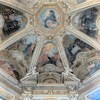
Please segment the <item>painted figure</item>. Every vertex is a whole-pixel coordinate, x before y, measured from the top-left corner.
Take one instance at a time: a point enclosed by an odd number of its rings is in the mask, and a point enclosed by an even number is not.
[[[52,10],[50,10],[47,15],[45,19],[44,20],[44,26],[47,28],[55,28],[57,25],[57,20],[55,14],[56,13]]]

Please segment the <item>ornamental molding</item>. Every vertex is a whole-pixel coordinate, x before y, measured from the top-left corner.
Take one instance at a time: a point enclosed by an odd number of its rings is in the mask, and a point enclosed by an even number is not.
[[[66,19],[67,19],[65,15],[65,13],[68,11],[64,8],[60,8],[62,7],[62,3],[57,3],[59,4],[54,3],[54,4],[43,3],[41,6],[39,5],[35,12],[33,13],[35,13],[34,16],[34,25],[35,29],[34,27],[36,33],[41,35],[45,35],[47,37],[56,37],[54,36],[62,34],[62,30],[63,31],[66,24],[65,18]],[[50,12],[51,10],[53,15],[54,14],[56,18],[55,24],[54,24],[48,21],[51,21],[51,19],[49,20],[44,18],[44,17],[49,18],[49,14],[48,17],[46,17],[48,13],[52,13]],[[46,24],[47,26],[44,25]],[[57,21],[59,22],[56,22]]]

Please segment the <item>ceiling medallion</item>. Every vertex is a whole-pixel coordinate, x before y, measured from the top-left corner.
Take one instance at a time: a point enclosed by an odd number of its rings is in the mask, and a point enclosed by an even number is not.
[[[35,10],[34,20],[35,32],[41,35],[50,36],[48,37],[52,36],[50,37],[54,36],[52,37],[59,35],[63,33],[62,31],[64,31],[64,27],[66,23],[65,18],[66,20],[65,15],[65,13],[67,9],[66,9],[62,7],[62,3],[57,3],[59,4],[44,4]]]

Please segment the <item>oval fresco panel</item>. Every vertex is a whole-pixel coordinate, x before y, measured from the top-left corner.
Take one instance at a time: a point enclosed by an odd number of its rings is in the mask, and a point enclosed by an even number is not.
[[[59,23],[59,18],[60,16],[56,10],[48,8],[49,9],[44,9],[41,14],[40,17],[40,22],[44,29],[45,28],[51,30],[55,29],[58,25]]]

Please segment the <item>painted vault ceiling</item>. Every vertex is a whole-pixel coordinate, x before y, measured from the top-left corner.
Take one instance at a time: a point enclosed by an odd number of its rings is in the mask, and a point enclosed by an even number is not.
[[[14,1],[7,0],[3,0],[5,1],[0,0],[0,68],[3,73],[8,75],[17,81],[16,86],[22,90],[31,90],[29,89],[35,90],[42,89],[39,87],[43,87],[43,89],[47,89],[51,86],[62,88],[62,91],[66,86],[68,91],[73,91],[78,89],[80,84],[88,77],[89,77],[95,73],[100,69],[100,12],[100,0],[76,0],[72,1],[68,0],[55,0],[57,1],[49,0],[25,0],[23,3],[23,0],[12,0]],[[31,92],[34,94],[36,93]],[[39,93],[42,94],[43,92]]]

